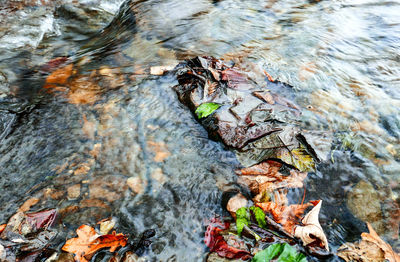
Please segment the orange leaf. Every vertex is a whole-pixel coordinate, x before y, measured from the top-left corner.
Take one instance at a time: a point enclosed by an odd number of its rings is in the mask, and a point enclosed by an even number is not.
[[[255,205],[261,208],[265,212],[271,214],[273,218],[277,223],[281,224],[288,233],[293,234],[295,225],[299,225],[300,219],[304,212],[307,207],[311,206],[313,205],[309,203],[300,205],[292,205],[286,206],[277,204],[273,202],[268,202],[264,203],[256,203]]]
[[[7,225],[8,224],[4,224],[0,225],[0,234],[3,232]]]
[[[114,230],[113,234],[99,236],[92,227],[86,225],[82,225],[76,230],[78,237],[76,238],[69,239],[66,243],[62,248],[62,250],[75,254],[75,260],[82,262],[87,262],[94,253],[103,248],[110,247],[110,252],[114,252],[119,246],[125,246],[127,243],[127,238],[122,234],[116,234]]]
[[[56,70],[48,76],[46,80],[46,84],[66,84],[67,81],[70,76],[71,76],[73,68],[73,64],[70,64]]]

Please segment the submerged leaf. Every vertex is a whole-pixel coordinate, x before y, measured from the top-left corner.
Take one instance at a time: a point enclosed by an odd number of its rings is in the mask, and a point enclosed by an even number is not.
[[[62,250],[75,254],[75,260],[81,262],[87,262],[94,253],[103,248],[108,247],[110,248],[110,252],[114,252],[119,246],[125,246],[127,243],[127,238],[122,234],[116,234],[114,230],[113,234],[99,236],[92,227],[85,225],[81,225],[77,230],[78,237],[76,238],[69,239],[66,243],[62,248]]]
[[[197,108],[195,112],[200,120],[200,118],[202,118],[206,117],[210,115],[221,106],[222,105],[220,105],[216,103],[203,103]]]
[[[253,257],[252,262],[267,262],[272,260],[276,261],[287,262],[306,262],[307,260],[304,254],[297,252],[297,250],[293,247],[286,243],[282,244],[281,243],[277,243],[272,245],[262,251],[259,252]]]
[[[315,171],[315,163],[313,157],[302,147],[300,147],[289,151],[286,149],[282,150],[278,156],[278,158],[282,160],[282,161],[295,167],[299,170],[303,172]]]

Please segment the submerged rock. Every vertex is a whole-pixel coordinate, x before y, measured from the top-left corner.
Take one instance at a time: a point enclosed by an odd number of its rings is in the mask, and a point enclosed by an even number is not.
[[[352,188],[351,192],[348,193],[347,198],[347,206],[354,216],[363,221],[369,222],[378,233],[379,234],[383,234],[385,230],[383,220],[383,216],[381,208],[381,204],[379,200],[379,196],[377,192],[374,188],[372,184],[366,181],[362,180],[356,185]]]

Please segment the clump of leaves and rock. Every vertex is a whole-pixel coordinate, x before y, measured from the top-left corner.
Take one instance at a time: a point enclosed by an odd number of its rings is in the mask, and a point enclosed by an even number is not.
[[[244,168],[236,171],[238,182],[251,190],[251,199],[239,193],[233,196],[226,205],[236,223],[231,223],[214,218],[209,223],[205,236],[205,242],[210,250],[209,261],[216,261],[220,258],[237,259],[257,261],[307,261],[307,257],[312,258],[326,258],[332,255],[329,251],[329,243],[319,222],[318,218],[322,203],[321,199],[304,203],[304,199],[298,204],[290,204],[286,193],[293,188],[302,188],[308,172],[314,170],[316,163],[326,160],[330,146],[312,143],[318,139],[318,133],[300,129],[298,120],[301,113],[299,107],[285,97],[290,91],[291,87],[281,82],[273,80],[269,74],[265,72],[265,80],[261,86],[241,70],[211,57],[197,57],[179,64],[174,70],[179,82],[175,89],[181,102],[189,107],[209,133],[210,137],[221,141],[234,152]],[[339,250],[338,256],[347,261],[400,261],[398,255],[375,232],[369,224],[370,233],[364,233],[362,242],[355,244],[345,244]],[[376,240],[373,254],[365,252],[366,241]]]

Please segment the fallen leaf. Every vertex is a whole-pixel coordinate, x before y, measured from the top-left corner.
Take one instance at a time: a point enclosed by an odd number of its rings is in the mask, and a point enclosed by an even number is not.
[[[292,236],[295,232],[295,227],[299,224],[301,216],[302,216],[306,208],[310,207],[312,204],[309,203],[300,205],[282,205],[272,202],[267,202],[265,203],[256,203],[255,205],[260,208],[265,212],[271,214],[273,218],[277,223],[281,224],[286,231]]]
[[[290,150],[283,148],[285,149],[280,150],[280,152],[277,157],[280,159],[284,162],[295,167],[299,170],[303,172],[314,171],[315,169],[315,163],[313,157],[307,153],[307,151],[302,147],[298,148],[296,148],[289,151]]]
[[[221,231],[225,230],[229,227],[229,223],[222,223],[217,220],[212,220],[205,233],[205,238],[204,240],[206,245],[210,248],[210,252],[216,252],[220,257],[224,257],[232,259],[233,258],[240,258],[244,260],[249,259],[251,256],[249,252],[245,250],[238,249],[228,245],[221,234],[220,235]]]
[[[29,209],[40,201],[40,199],[38,198],[32,197],[34,198],[31,198],[24,202],[24,204],[20,207],[18,211],[25,212],[29,211]]]
[[[52,209],[48,210],[32,213],[25,214],[27,223],[35,227],[36,231],[38,229],[46,229],[54,224],[55,221],[57,216],[57,210],[55,209]]]
[[[303,187],[303,180],[307,177],[307,173],[298,171],[294,169],[290,170],[290,175],[286,176],[279,172],[279,168],[280,168],[282,164],[278,162],[270,160],[268,160],[253,166],[236,171],[236,174],[239,175],[239,181],[247,185],[253,193],[258,195],[253,199],[258,200],[263,199],[263,194],[271,192],[278,189],[285,188],[299,188]]]
[[[240,236],[245,226],[248,226],[250,222],[250,214],[247,208],[243,207],[241,208],[239,208],[236,212],[236,226],[238,235]]]
[[[110,248],[109,252],[114,252],[118,247],[127,245],[127,237],[121,233],[117,235],[114,230],[113,234],[105,235],[98,235],[92,227],[86,225],[82,225],[76,230],[78,237],[67,240],[66,244],[62,248],[62,250],[71,253],[75,253],[75,261],[84,262],[88,262],[91,256],[99,250],[103,248]]]
[[[266,161],[259,163],[261,164],[254,165],[250,167],[241,169],[234,172],[238,175],[260,175],[273,174],[277,174],[282,165],[282,164],[276,161],[268,160]]]
[[[269,246],[265,249],[259,252],[253,257],[252,262],[259,262],[274,261],[303,262],[307,262],[305,255],[299,252],[293,247],[291,246],[287,243],[277,243]]]
[[[308,245],[314,242],[319,242],[320,247],[324,247],[328,252],[329,250],[328,241],[320,224],[318,218],[322,203],[322,200],[319,200],[317,204],[313,208],[302,220],[303,226],[295,226],[294,236],[300,238],[303,242],[304,246]]]
[[[1,225],[0,226],[0,235],[2,233],[5,228],[6,228],[7,224],[3,224]]]
[[[197,108],[195,112],[197,115],[199,119],[204,118],[210,115],[216,110],[220,107],[220,105],[216,103],[203,103]]]
[[[111,218],[109,218],[99,222],[98,224],[100,224],[100,233],[103,235],[105,235],[109,233],[114,227],[116,223],[115,219]]]
[[[228,202],[226,207],[227,209],[231,214],[234,218],[236,215],[236,211],[241,208],[244,207],[246,207],[248,201],[247,200],[241,193],[239,193],[234,196],[235,197],[230,198]]]
[[[46,84],[58,84],[62,85],[67,83],[68,78],[72,75],[73,68],[73,64],[69,64],[56,70],[49,75],[46,79]],[[50,85],[45,85],[45,89],[46,88]]]
[[[275,101],[273,97],[270,93],[271,92],[265,91],[256,91],[252,93],[254,96],[272,105],[275,104]]]
[[[399,254],[395,253],[390,245],[383,241],[375,231],[369,223],[366,224],[370,233],[362,233],[361,236],[362,240],[357,243],[346,243],[339,247],[338,252],[338,256],[346,261],[367,262],[381,262],[385,261],[394,262],[400,262],[400,258]]]

